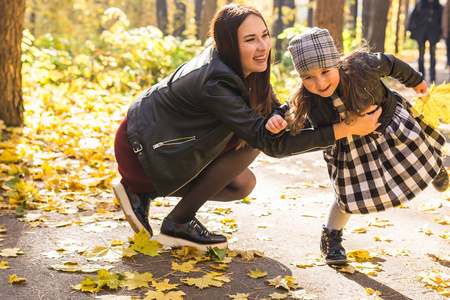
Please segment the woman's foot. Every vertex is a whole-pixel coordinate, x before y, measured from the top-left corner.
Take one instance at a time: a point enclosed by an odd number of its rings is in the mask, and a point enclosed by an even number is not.
[[[219,249],[223,249],[227,247],[227,239],[225,236],[212,233],[208,231],[204,225],[203,225],[195,218],[188,222],[181,224],[176,223],[166,218],[165,218],[162,223],[158,240],[162,245],[171,247],[192,246],[196,247],[202,251],[207,251],[207,247],[218,247]]]
[[[329,231],[324,225],[323,228],[320,245],[321,253],[325,260],[328,265],[342,265],[347,263],[347,259],[346,255],[345,250],[342,245],[342,239],[343,229],[339,230],[335,230]]]
[[[149,194],[145,193],[134,193],[127,191],[123,185],[120,183],[112,187],[126,218],[133,230],[137,233],[142,229],[146,230],[152,237],[153,234],[151,227],[148,221],[149,208],[151,200]]]
[[[449,176],[447,171],[443,165],[440,170],[440,171],[436,177],[432,182],[433,187],[439,192],[444,192],[448,189],[449,185]]]

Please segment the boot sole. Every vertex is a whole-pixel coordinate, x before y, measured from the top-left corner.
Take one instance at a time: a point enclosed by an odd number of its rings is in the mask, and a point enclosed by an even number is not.
[[[185,239],[172,237],[164,234],[159,234],[158,237],[158,242],[163,245],[165,246],[172,247],[185,247],[192,246],[197,248],[201,251],[207,251],[208,246],[212,248],[216,247],[220,249],[224,249],[228,247],[228,242],[217,243],[213,244],[201,244],[190,241]]]
[[[136,216],[131,206],[130,201],[126,192],[122,184],[120,183],[119,183],[114,186],[113,185],[113,190],[122,210],[128,222],[132,228],[135,232],[135,233],[139,233],[141,229],[144,229],[146,233],[147,232],[148,232]],[[126,199],[126,201],[122,201],[122,199]]]
[[[325,261],[327,265],[344,265],[348,263],[347,259],[339,260],[334,260],[326,259]]]

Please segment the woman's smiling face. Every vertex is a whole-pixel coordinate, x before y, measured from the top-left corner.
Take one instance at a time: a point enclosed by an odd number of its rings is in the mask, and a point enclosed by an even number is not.
[[[324,97],[330,97],[334,93],[338,86],[340,79],[339,73],[339,69],[335,67],[330,68],[324,68],[312,70],[305,73],[301,74],[302,83],[306,89],[310,92],[318,95]]]
[[[244,20],[238,29],[238,38],[240,54],[240,58],[244,76],[248,76],[250,73],[257,72],[263,72],[267,69],[269,53],[271,49],[272,44],[268,29],[261,18],[256,15],[251,14]]]

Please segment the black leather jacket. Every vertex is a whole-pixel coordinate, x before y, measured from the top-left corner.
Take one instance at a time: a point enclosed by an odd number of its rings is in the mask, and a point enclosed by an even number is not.
[[[364,107],[368,107],[373,104],[382,107],[382,113],[379,119],[380,125],[376,130],[382,134],[391,121],[396,109],[398,94],[386,87],[381,79],[388,76],[394,78],[407,87],[415,87],[423,81],[423,75],[416,71],[409,65],[401,60],[390,54],[376,53],[361,53],[357,61],[360,63],[360,67],[366,69],[365,78],[361,78],[361,82],[364,82],[367,95],[364,99],[360,99],[363,103]],[[333,105],[331,97],[327,98],[312,94],[311,108],[308,119],[310,124],[305,124],[305,127],[310,127],[315,128],[339,122],[340,120],[338,112]],[[277,113],[284,117],[285,112],[289,109],[289,103],[287,102],[277,109]],[[376,137],[376,135],[371,136]]]
[[[247,106],[245,100],[248,96],[248,90],[243,80],[224,63],[215,49],[210,46],[205,52],[179,67],[175,72],[161,82],[146,90],[132,103],[127,114],[128,126],[127,131],[129,139],[145,172],[161,196],[170,195],[194,178],[221,152],[234,134],[245,141],[252,147],[274,157],[282,157],[318,149],[324,149],[334,144],[335,140],[332,126],[326,126],[302,135],[293,136],[288,133],[274,136],[265,129],[266,119]]]

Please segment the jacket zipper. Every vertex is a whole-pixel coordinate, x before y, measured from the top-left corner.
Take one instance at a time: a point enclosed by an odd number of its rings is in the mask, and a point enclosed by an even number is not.
[[[156,149],[163,146],[174,145],[176,145],[196,140],[196,136],[189,136],[191,137],[186,137],[173,139],[161,142],[159,142],[153,145],[153,149]]]

